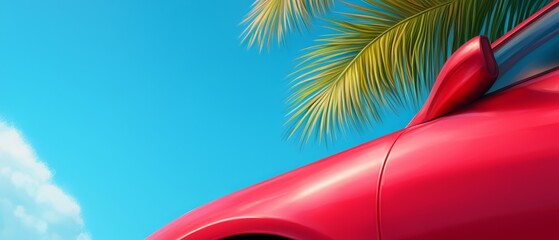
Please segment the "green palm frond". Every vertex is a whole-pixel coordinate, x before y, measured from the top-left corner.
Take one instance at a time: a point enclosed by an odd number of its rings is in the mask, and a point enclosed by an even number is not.
[[[303,142],[307,142],[314,136],[318,142],[324,140],[331,141],[340,135],[366,127],[371,127],[376,122],[380,121],[385,109],[395,109],[405,103],[419,104],[422,97],[421,93],[430,88],[443,64],[452,52],[468,40],[478,35],[486,35],[492,42],[551,1],[547,0],[519,1],[515,0],[405,0],[391,1],[367,0],[362,6],[349,4],[356,12],[345,15],[344,21],[332,21],[334,33],[318,39],[318,44],[307,49],[307,53],[300,58],[300,63],[292,76],[291,95],[288,99],[289,109],[287,124],[289,128],[288,136],[292,138],[295,134]]]
[[[256,0],[253,5],[251,10],[241,24],[248,24],[241,35],[242,41],[247,43],[249,48],[256,44],[261,51],[264,46],[270,47],[275,38],[279,46],[285,40],[285,36],[290,32],[295,31],[300,31],[308,26],[312,17],[323,14],[332,7],[334,0]]]

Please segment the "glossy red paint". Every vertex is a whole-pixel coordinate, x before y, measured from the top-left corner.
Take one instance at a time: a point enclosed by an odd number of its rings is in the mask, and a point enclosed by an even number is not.
[[[459,239],[559,239],[559,68],[533,78],[521,84],[481,97],[479,92],[492,77],[491,64],[487,64],[487,43],[478,38],[471,45],[475,51],[458,53],[447,62],[448,69],[459,69],[437,79],[439,97],[431,96],[424,109],[435,108],[418,115],[407,128],[222,198],[186,214],[147,238],[151,240],[160,239],[211,240],[245,234],[263,233],[303,240],[371,240],[430,239],[434,240]],[[558,5],[558,0],[537,13],[542,15]],[[468,94],[461,96],[457,86],[468,88]],[[513,37],[522,30],[517,28],[507,37]],[[505,43],[508,39],[500,39],[494,46]],[[537,15],[528,20],[537,21]],[[455,68],[466,63],[463,68]]]
[[[555,71],[504,91],[495,93],[454,114],[409,129],[398,139],[388,158],[382,180],[380,196],[380,224],[382,240],[406,239],[559,239],[559,71]]]
[[[247,233],[266,233],[296,239],[326,240],[331,239],[362,239],[375,240],[378,236],[376,195],[381,166],[385,161],[388,151],[401,132],[397,132],[378,139],[251,187],[220,199],[188,213],[151,235],[148,239],[185,239],[189,240],[216,239]]]
[[[498,68],[489,42],[487,38],[483,36],[479,36],[472,39],[459,48],[453,54],[447,61],[439,74],[430,94],[423,107],[410,122],[408,127],[422,123],[439,117],[449,113],[469,104],[480,97],[492,86],[498,75]]]

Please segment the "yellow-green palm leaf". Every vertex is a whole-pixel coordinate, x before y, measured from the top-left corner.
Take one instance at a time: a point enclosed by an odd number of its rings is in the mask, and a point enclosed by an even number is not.
[[[311,18],[324,13],[333,5],[333,0],[256,0],[253,5],[251,10],[241,24],[248,24],[242,34],[242,42],[246,42],[250,48],[256,44],[260,50],[265,46],[269,47],[275,39],[279,45],[285,40],[285,36],[290,32],[295,31],[300,31],[308,26]]]
[[[311,139],[330,141],[347,132],[370,126],[379,121],[385,109],[395,109],[405,103],[413,103],[418,104],[421,100],[421,93],[430,88],[444,62],[455,49],[476,35],[487,35],[491,41],[495,40],[550,1],[546,0],[521,1],[517,0],[414,0],[382,1],[368,0],[362,5],[350,5],[356,12],[345,15],[344,21],[332,21],[334,33],[320,38],[318,44],[308,49],[293,75],[292,94],[288,100],[290,111],[288,115],[289,138],[298,135],[300,140],[305,142]]]

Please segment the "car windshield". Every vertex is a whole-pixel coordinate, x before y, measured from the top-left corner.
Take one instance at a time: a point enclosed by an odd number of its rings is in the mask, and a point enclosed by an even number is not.
[[[512,39],[495,49],[495,58],[499,67],[499,77],[488,93],[513,85],[525,79],[552,69],[559,66],[559,6],[554,8],[529,25],[523,30],[517,33]]]

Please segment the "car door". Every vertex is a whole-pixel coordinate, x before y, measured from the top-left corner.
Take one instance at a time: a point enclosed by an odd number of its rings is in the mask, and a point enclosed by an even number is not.
[[[389,155],[382,175],[379,200],[379,221],[381,240],[412,239],[559,239],[559,50],[559,8],[555,7],[542,15],[534,17],[534,23],[525,26],[494,46],[500,77],[485,97],[455,113],[408,128],[396,142]]]
[[[559,71],[555,71],[509,90],[494,94],[453,115],[437,119],[411,128],[398,139],[387,160],[382,178],[379,205],[381,240],[408,239],[559,239]]]
[[[500,77],[488,95],[459,111],[437,119],[408,128],[396,142],[387,159],[380,183],[379,210],[380,235],[382,240],[416,239],[559,239],[559,53],[559,8],[555,8],[521,31],[495,48],[495,57],[499,65]]]

